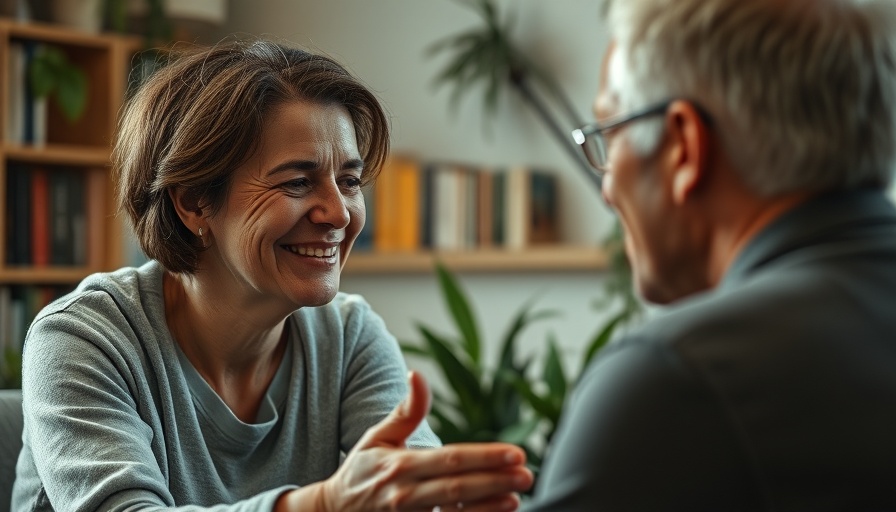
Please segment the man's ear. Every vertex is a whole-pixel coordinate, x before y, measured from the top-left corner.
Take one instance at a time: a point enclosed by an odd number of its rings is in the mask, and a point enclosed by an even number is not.
[[[177,213],[181,220],[188,229],[194,233],[198,232],[199,228],[205,224],[205,218],[201,204],[200,197],[193,193],[182,187],[169,187],[167,191]]]
[[[667,132],[675,144],[674,148],[670,156],[672,167],[672,196],[675,203],[680,205],[685,203],[706,179],[708,174],[710,133],[705,120],[697,109],[688,101],[674,101],[667,110]]]

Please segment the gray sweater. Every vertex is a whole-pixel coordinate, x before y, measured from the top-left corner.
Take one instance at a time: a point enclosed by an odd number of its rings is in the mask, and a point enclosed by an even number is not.
[[[406,371],[398,346],[381,319],[360,296],[340,293],[326,306],[300,309],[289,317],[289,350],[268,391],[255,423],[249,425],[238,420],[184,357],[168,331],[164,316],[161,265],[151,262],[138,269],[129,268],[86,278],[74,292],[45,308],[29,329],[24,349],[23,402],[25,425],[13,497],[13,510],[127,510],[181,507],[186,510],[213,506],[217,510],[270,510],[280,493],[329,477],[365,430],[385,416],[407,394]],[[425,424],[409,439],[409,447],[423,447],[439,445],[439,441]]]

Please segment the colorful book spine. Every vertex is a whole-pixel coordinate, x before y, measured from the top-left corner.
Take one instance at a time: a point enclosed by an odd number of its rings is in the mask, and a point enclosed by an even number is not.
[[[51,238],[50,195],[50,182],[48,170],[41,168],[34,168],[30,170],[31,220],[31,264],[37,267],[44,267],[50,264],[51,254],[50,242]]]

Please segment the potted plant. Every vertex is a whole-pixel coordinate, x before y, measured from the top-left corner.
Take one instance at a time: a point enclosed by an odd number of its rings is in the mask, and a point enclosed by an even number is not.
[[[88,81],[85,72],[69,61],[64,52],[57,47],[50,45],[41,45],[35,51],[34,57],[30,60],[28,68],[28,80],[33,98],[40,99],[51,97],[55,100],[60,110],[66,119],[73,122],[80,118],[86,108]]]
[[[547,445],[555,431],[569,390],[595,354],[611,339],[615,331],[636,315],[640,307],[637,302],[622,301],[622,307],[590,337],[582,354],[579,371],[573,375],[564,368],[556,340],[551,335],[546,344],[547,353],[541,368],[536,368],[531,357],[520,361],[516,346],[520,335],[532,323],[560,316],[558,312],[546,309],[534,310],[532,301],[525,303],[511,321],[500,342],[498,364],[491,369],[483,364],[480,331],[471,304],[454,275],[440,263],[435,268],[443,299],[458,331],[453,334],[439,334],[423,324],[417,324],[423,342],[402,341],[401,348],[408,357],[426,360],[434,364],[447,384],[446,391],[433,391],[431,418],[434,431],[446,443],[477,441],[501,441],[520,445],[527,453],[529,467],[537,474]]]

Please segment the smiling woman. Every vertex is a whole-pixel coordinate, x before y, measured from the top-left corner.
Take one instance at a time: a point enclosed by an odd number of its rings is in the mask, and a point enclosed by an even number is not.
[[[153,76],[132,98],[122,117],[113,162],[118,175],[118,198],[151,262],[143,266],[89,277],[71,294],[48,306],[33,323],[25,345],[23,381],[24,441],[13,498],[13,508],[35,510],[182,507],[251,510],[339,511],[443,509],[512,510],[519,504],[515,494],[533,481],[519,448],[501,443],[440,447],[425,421],[429,393],[421,377],[407,373],[395,340],[362,297],[338,292],[340,272],[366,219],[361,185],[376,178],[388,150],[388,125],[377,99],[334,60],[297,49],[259,41],[225,44],[181,56]]]

